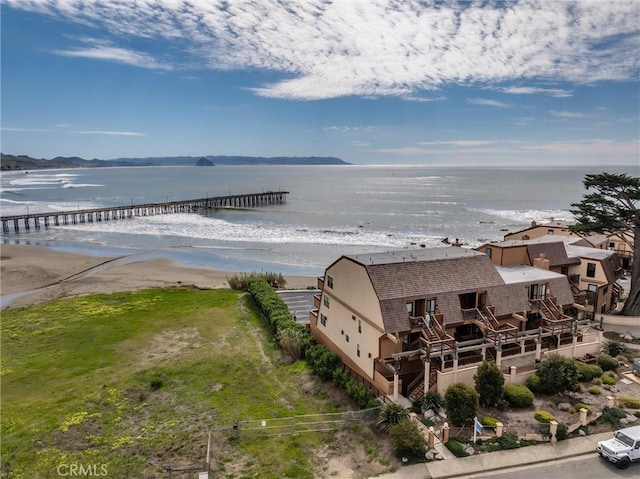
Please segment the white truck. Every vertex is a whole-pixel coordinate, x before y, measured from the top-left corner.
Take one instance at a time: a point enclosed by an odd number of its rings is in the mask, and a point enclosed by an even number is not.
[[[597,444],[596,449],[600,456],[615,464],[621,469],[627,468],[631,462],[640,461],[640,425],[617,430],[614,434],[612,439],[601,441]]]

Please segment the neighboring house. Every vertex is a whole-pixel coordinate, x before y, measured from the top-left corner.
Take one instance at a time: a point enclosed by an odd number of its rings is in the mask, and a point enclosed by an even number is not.
[[[324,277],[318,279],[319,294],[316,298],[317,309],[310,314],[310,329],[320,342],[339,355],[351,372],[378,394],[411,397],[432,389],[443,393],[447,386],[457,381],[472,382],[473,374],[482,360],[490,360],[505,368],[503,357],[518,358],[531,366],[540,359],[543,349],[569,348],[567,355],[575,356],[580,352],[596,352],[599,342],[585,339],[584,332],[568,313],[574,301],[567,277],[551,271],[524,265],[496,267],[487,255],[465,248],[444,247],[437,248],[342,256],[326,269]],[[510,370],[514,381],[524,382],[524,376],[516,378],[515,364]]]
[[[593,247],[584,238],[548,236],[532,240],[511,240],[481,245],[475,250],[486,253],[495,264],[501,266],[523,264],[539,267],[565,275],[569,278],[574,295],[576,309],[582,309],[591,315],[607,312],[615,308],[617,300],[623,289],[616,283],[623,272],[617,252]]]
[[[530,227],[504,235],[504,241],[515,240],[527,240],[536,239],[545,236],[566,236],[581,237],[577,233],[571,232],[569,224],[557,221],[553,221],[549,223],[539,224],[535,221],[532,221]]]

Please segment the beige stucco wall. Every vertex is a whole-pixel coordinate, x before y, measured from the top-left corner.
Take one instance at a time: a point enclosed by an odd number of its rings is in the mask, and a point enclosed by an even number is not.
[[[579,290],[589,290],[589,284],[593,284],[598,286],[598,293],[597,304],[598,310],[594,313],[600,313],[603,303],[610,307],[611,302],[612,288],[608,286],[606,294],[602,287],[608,285],[608,281],[601,263],[599,260],[585,258],[581,258],[581,263],[578,265],[574,265],[569,268],[569,276],[574,275],[579,275],[580,279],[578,284]],[[587,263],[593,263],[596,265],[594,277],[587,277]]]
[[[352,363],[370,380],[374,381],[374,360],[379,357],[379,339],[384,333],[379,302],[363,266],[343,258],[327,269],[324,284],[318,317],[327,316],[327,323],[324,327],[318,319],[317,328],[339,351],[345,362]],[[329,287],[328,275],[333,278],[333,288]]]
[[[549,234],[549,230],[553,230],[553,235],[562,236],[575,236],[568,228],[553,227],[553,226],[538,225],[536,226],[520,232],[510,233],[504,236],[504,240],[522,240],[524,236],[528,236],[528,239],[534,239],[539,238],[545,236]]]

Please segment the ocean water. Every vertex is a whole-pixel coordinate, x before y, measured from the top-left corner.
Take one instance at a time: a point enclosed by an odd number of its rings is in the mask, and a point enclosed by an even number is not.
[[[459,240],[469,247],[504,238],[504,234],[527,227],[531,221],[571,221],[570,204],[579,201],[586,192],[582,183],[585,174],[602,172],[605,168],[452,168],[413,166],[218,166],[211,167],[153,167],[97,168],[2,173],[0,177],[0,206],[2,215],[69,210],[281,190],[289,192],[286,204],[252,209],[220,209],[199,214],[172,214],[98,223],[52,227],[48,229],[3,233],[3,243],[27,243],[100,256],[122,254],[169,257],[192,266],[210,266],[230,271],[271,271],[286,274],[317,275],[343,254],[412,248],[446,246],[445,240]],[[607,167],[606,171],[638,175],[637,168]]]

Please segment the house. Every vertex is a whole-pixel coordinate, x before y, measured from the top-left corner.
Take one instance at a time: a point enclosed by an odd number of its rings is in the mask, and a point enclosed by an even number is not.
[[[490,360],[509,371],[511,381],[524,383],[524,376],[517,376],[517,366],[503,359],[508,358],[522,360],[531,368],[545,350],[565,348],[568,355],[597,351],[600,339],[585,334],[571,314],[574,300],[567,276],[526,265],[496,266],[486,254],[464,248],[442,247],[342,256],[329,266],[318,282],[320,293],[316,297],[316,309],[310,313],[310,328],[315,337],[332,351],[338,354],[351,373],[378,395],[411,398],[430,390],[443,393],[450,384],[459,381],[472,382],[476,367],[484,360]]]
[[[582,237],[577,233],[575,233],[570,230],[570,225],[567,223],[556,221],[538,225],[536,221],[532,221],[530,227],[504,235],[504,241],[515,240],[529,240],[539,238],[543,236],[563,236]]]
[[[568,276],[573,291],[576,308],[584,311],[591,316],[597,313],[604,313],[614,309],[618,298],[622,293],[622,288],[616,283],[623,273],[620,259],[615,251],[593,247],[586,239],[578,237],[549,235],[532,240],[509,240],[501,242],[487,243],[476,248],[476,251],[484,252],[497,265],[501,266],[522,264],[536,266]]]

